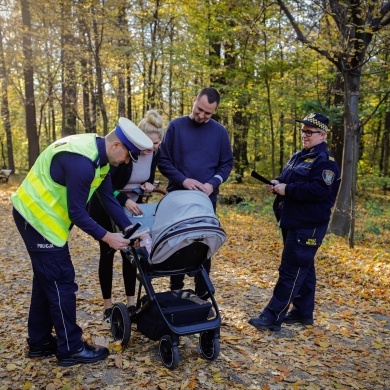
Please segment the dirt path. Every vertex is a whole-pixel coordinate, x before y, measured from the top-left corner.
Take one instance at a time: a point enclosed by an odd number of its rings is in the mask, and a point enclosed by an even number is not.
[[[12,190],[11,186],[2,186],[0,208],[1,227],[0,242],[0,390],[15,389],[192,389],[360,389],[380,390],[390,389],[390,336],[389,301],[381,291],[368,297],[362,293],[365,287],[359,285],[362,275],[342,271],[345,257],[363,256],[348,250],[340,239],[333,238],[322,248],[318,258],[318,287],[315,326],[306,328],[298,325],[283,326],[280,332],[258,331],[247,323],[249,318],[258,314],[270,297],[277,274],[281,241],[273,221],[256,214],[239,215],[224,206],[219,209],[220,220],[228,234],[228,240],[213,259],[212,277],[222,317],[221,336],[221,354],[215,362],[204,361],[197,348],[197,336],[182,337],[180,345],[181,360],[178,369],[171,371],[163,367],[158,355],[158,343],[148,340],[133,328],[129,347],[123,351],[113,342],[110,331],[102,322],[102,308],[97,273],[98,245],[76,228],[72,233],[70,243],[79,286],[78,301],[78,318],[86,339],[108,345],[112,353],[106,361],[94,365],[78,366],[65,369],[57,366],[55,358],[26,359],[26,327],[31,281],[30,263],[24,247],[11,218],[9,196]],[[363,275],[368,284],[374,283],[381,273],[389,271],[390,255],[387,249],[362,248],[364,263],[375,258],[376,264],[385,264],[384,268],[377,270],[373,265],[372,274]],[[114,280],[114,299],[118,301],[124,298],[118,257]]]

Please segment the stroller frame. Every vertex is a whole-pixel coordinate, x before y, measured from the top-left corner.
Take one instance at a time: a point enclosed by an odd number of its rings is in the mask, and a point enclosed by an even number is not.
[[[114,339],[121,342],[122,346],[126,347],[130,339],[132,322],[137,324],[139,330],[141,320],[159,322],[164,329],[162,333],[158,332],[153,335],[145,335],[155,341],[159,336],[159,354],[162,362],[168,369],[175,369],[178,365],[180,356],[178,347],[180,337],[199,333],[199,348],[203,356],[208,360],[214,360],[218,357],[220,350],[220,344],[219,340],[221,319],[217,303],[214,297],[214,289],[207,273],[202,264],[206,258],[196,263],[184,264],[177,268],[177,264],[162,263],[150,265],[147,261],[147,251],[131,247],[127,253],[127,257],[137,269],[137,278],[139,282],[135,312],[129,314],[126,305],[120,302],[113,305],[111,321],[111,328]],[[174,324],[169,318],[169,313],[163,308],[159,298],[168,293],[156,293],[152,281],[158,278],[173,276],[181,274],[196,275],[203,279],[211,304],[207,302],[201,303],[194,301],[190,303],[189,309],[195,312],[207,310],[207,314],[195,323],[183,324]],[[203,248],[204,244],[200,242],[196,242],[176,252],[172,257],[178,259],[182,256],[191,253],[202,252],[207,253],[207,249]],[[195,295],[195,291],[187,289],[171,292],[179,298],[182,293]],[[152,309],[154,315],[158,314],[158,318],[149,319]],[[211,308],[213,315],[210,319],[207,315]],[[144,289],[147,296],[141,296]]]
[[[132,322],[137,324],[137,329],[150,340],[159,340],[159,354],[164,365],[170,369],[177,368],[179,360],[179,337],[199,333],[199,348],[204,357],[209,360],[216,360],[220,351],[220,331],[221,319],[217,303],[214,297],[214,289],[209,276],[203,266],[204,261],[212,256],[225,240],[226,234],[220,226],[209,197],[200,191],[179,190],[167,194],[161,199],[156,208],[155,217],[152,227],[152,246],[150,254],[144,249],[135,247],[132,239],[126,252],[129,260],[136,269],[139,285],[135,312],[129,314],[125,303],[114,303],[111,318],[111,329],[114,339],[121,342],[124,348],[130,340]],[[187,274],[195,277],[203,285],[202,300],[196,294],[198,289],[183,289],[171,291],[156,292],[153,285],[155,279]],[[144,290],[146,295],[141,296]]]

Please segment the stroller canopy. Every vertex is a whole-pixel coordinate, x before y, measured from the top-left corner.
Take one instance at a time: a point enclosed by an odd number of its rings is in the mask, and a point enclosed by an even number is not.
[[[207,195],[199,191],[181,190],[171,192],[162,198],[157,207],[152,228],[152,250],[149,259],[150,264],[155,264],[163,262],[178,250],[190,244],[195,241],[201,241],[206,244],[209,248],[207,255],[209,257],[216,252],[226,239],[226,234],[222,228],[214,212],[212,203]]]

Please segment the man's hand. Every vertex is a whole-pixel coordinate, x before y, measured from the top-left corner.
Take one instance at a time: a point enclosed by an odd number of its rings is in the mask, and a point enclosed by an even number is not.
[[[204,191],[207,196],[208,196],[214,191],[214,187],[209,183],[204,183],[203,185],[206,190],[207,191]]]
[[[190,179],[188,178],[183,181],[183,187],[188,190],[198,190],[203,192],[206,193],[206,189],[204,185],[198,181],[194,179]]]
[[[139,207],[137,203],[129,199],[127,199],[125,205],[126,209],[130,211],[133,215],[138,216],[138,215],[142,215],[143,213],[142,209]]]
[[[128,246],[131,240],[124,238],[122,233],[115,233],[107,232],[105,236],[102,239],[102,241],[106,242],[110,247],[116,250],[125,250]]]

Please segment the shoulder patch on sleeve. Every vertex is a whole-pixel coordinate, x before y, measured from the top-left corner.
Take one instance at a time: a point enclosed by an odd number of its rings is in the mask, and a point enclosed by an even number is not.
[[[329,156],[329,160],[331,161],[335,161],[335,158],[333,156]]]
[[[322,173],[322,177],[324,181],[327,185],[331,185],[333,182],[335,177],[335,173],[333,171],[329,170],[324,170]]]

